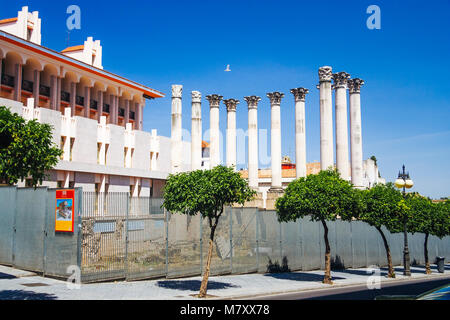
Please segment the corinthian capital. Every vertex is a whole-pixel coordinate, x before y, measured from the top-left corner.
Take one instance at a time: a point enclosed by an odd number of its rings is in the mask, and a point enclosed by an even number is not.
[[[225,99],[227,100],[223,100],[224,104],[225,104],[228,112],[235,112],[236,110],[237,104],[241,103],[238,101],[240,100],[232,99]]]
[[[339,88],[347,88],[348,81],[350,78],[350,74],[349,74],[345,72],[337,72],[339,73],[335,73],[332,75],[334,83],[334,89]]]
[[[200,103],[201,101],[201,93],[198,91],[193,91],[191,92],[192,102],[195,103]]]
[[[172,98],[181,98],[182,96],[182,85],[172,85]]]
[[[363,84],[364,86],[364,80],[357,78],[353,78],[355,79],[351,79],[348,81],[349,93],[360,93],[360,89]]]
[[[209,102],[210,104],[210,108],[218,108],[223,97],[217,94],[213,94],[211,95],[207,95],[206,98]]]
[[[290,90],[290,92],[294,95],[295,99],[295,101],[305,101],[305,97],[309,92],[309,90],[305,88],[301,87],[297,88],[295,88]]]
[[[320,67],[318,72],[319,76],[319,82],[327,82],[331,81],[332,75],[332,67],[328,66],[322,66],[324,67]]]
[[[261,99],[261,97],[257,96],[248,96],[244,97],[244,101],[245,99],[248,105],[248,109],[257,109],[258,105],[258,103]]]
[[[279,105],[281,104],[281,100],[284,96],[284,93],[276,92],[270,92],[272,93],[267,93],[267,97],[270,99],[271,105]]]

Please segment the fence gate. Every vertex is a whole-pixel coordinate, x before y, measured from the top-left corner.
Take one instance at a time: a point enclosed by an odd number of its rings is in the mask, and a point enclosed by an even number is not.
[[[17,205],[14,230],[12,263],[14,267],[40,272],[44,272],[44,256],[45,228],[47,207],[47,188],[27,188],[20,190],[20,196],[17,197]],[[20,201],[21,198],[28,201]]]

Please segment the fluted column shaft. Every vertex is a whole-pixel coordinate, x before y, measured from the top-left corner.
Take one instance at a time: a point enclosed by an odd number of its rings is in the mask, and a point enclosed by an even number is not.
[[[220,138],[219,115],[219,108],[220,102],[223,97],[216,94],[206,96],[210,104],[210,167],[211,169],[219,165],[220,165]]]
[[[227,110],[227,119],[226,142],[226,163],[227,167],[233,166],[236,171],[236,168],[236,136],[236,108],[240,101],[233,99],[224,100]]]
[[[182,100],[182,85],[172,85],[172,104],[171,115],[172,119],[171,134],[171,172],[176,173],[181,172],[182,168]]]
[[[351,180],[353,185],[357,187],[363,187],[363,160],[362,139],[361,116],[360,88],[364,83],[364,81],[360,79],[356,78],[349,81],[350,111],[350,129],[351,161],[351,171],[352,175]]]
[[[308,92],[308,89],[302,88],[297,88],[295,89],[291,89],[291,93],[293,93],[295,100],[295,129],[296,163],[296,178],[306,177],[307,173],[306,156],[306,144],[305,121],[305,97]]]
[[[332,97],[331,84],[332,68],[327,66],[319,68],[319,79],[320,101],[320,152],[321,170],[326,170],[334,165],[333,144],[333,130],[332,107]]]
[[[342,179],[346,180],[350,180],[349,144],[348,143],[348,129],[347,96],[347,83],[350,76],[347,72],[340,72],[333,75],[335,94],[335,117],[336,155],[336,167]]]
[[[281,100],[285,94],[276,92],[266,94],[270,98],[271,108],[271,170],[272,168],[271,190],[282,190],[281,151]]]
[[[259,185],[258,180],[258,167],[259,163],[258,152],[258,121],[257,112],[258,102],[262,99],[257,96],[249,96],[243,98],[247,101],[248,107],[248,183],[251,188],[257,189]]]
[[[197,91],[192,91],[192,115],[191,140],[191,167],[192,171],[201,169],[202,157],[202,128],[201,105],[201,93]]]

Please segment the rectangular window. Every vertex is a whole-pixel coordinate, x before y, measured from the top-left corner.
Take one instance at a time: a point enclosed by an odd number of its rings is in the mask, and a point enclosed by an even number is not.
[[[126,164],[127,160],[127,156],[128,148],[126,147],[124,147],[124,165],[125,169],[127,166],[127,162]]]
[[[105,160],[104,158],[105,162],[104,160],[105,165],[107,165],[107,157],[109,146],[109,144],[105,144]]]
[[[66,140],[66,137],[65,136],[61,136],[60,147],[60,148],[63,152],[60,157],[60,160],[63,160],[64,158],[64,148]]]
[[[73,157],[73,149],[75,138],[70,138],[70,161],[72,161]]]
[[[100,164],[100,154],[102,143],[97,143],[97,164]]]

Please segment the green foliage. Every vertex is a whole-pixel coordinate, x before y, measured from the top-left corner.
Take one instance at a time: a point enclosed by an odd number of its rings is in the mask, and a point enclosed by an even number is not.
[[[58,159],[62,152],[52,141],[52,127],[47,124],[42,124],[34,120],[26,121],[16,113],[13,114],[8,108],[0,105],[0,137],[7,140],[1,144],[0,151],[0,182],[11,185],[15,184],[19,181],[31,177],[33,187],[43,182],[46,176],[46,172],[54,167],[57,163]]]
[[[410,209],[410,214],[407,227],[409,232],[414,233],[421,233],[433,235],[442,238],[447,235],[449,235],[450,221],[450,211],[448,210],[449,206],[444,203],[433,203],[431,199],[422,196],[418,194],[408,194],[406,200],[407,204]]]
[[[402,232],[403,228],[403,220],[408,211],[408,208],[401,192],[391,183],[387,183],[386,185],[382,184],[377,184],[371,189],[363,191],[363,197],[365,204],[364,209],[359,216],[358,219],[378,228],[385,226],[391,233]]]
[[[283,196],[277,199],[275,206],[278,214],[278,221],[283,222],[295,221],[298,219],[309,215],[312,221],[335,221],[339,215],[344,220],[350,220],[361,211],[363,202],[360,191],[353,188],[349,182],[341,179],[338,172],[334,170],[326,170],[314,175],[310,175],[295,180],[289,184]]]
[[[239,204],[243,205],[246,201],[251,201],[256,193],[249,187],[245,179],[242,178],[239,173],[230,168],[223,166],[218,166],[210,170],[200,170],[169,175],[169,177],[164,188],[164,200],[163,207],[171,212],[192,215],[199,213],[205,218],[209,218],[211,227],[211,219],[218,219],[222,213],[224,206],[229,206],[233,204]]]

